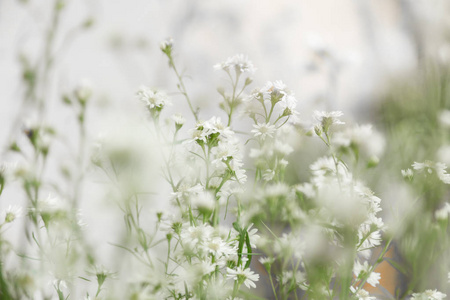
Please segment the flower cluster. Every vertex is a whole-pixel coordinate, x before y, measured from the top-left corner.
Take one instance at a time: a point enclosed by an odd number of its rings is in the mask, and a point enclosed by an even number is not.
[[[87,138],[85,120],[88,101],[94,94],[90,86],[81,85],[62,100],[75,109],[79,128],[79,153],[75,154],[76,166],[61,166],[62,183],[47,181],[45,169],[55,133],[50,126],[39,124],[26,127],[23,139],[29,144],[17,143],[10,150],[20,153],[26,163],[23,168],[0,165],[0,196],[6,184],[18,179],[26,197],[26,204],[17,202],[0,210],[0,296],[11,299],[28,298],[66,298],[70,296],[87,299],[249,299],[264,298],[287,299],[377,299],[381,297],[441,300],[447,296],[441,291],[421,288],[435,282],[419,277],[417,270],[426,270],[430,266],[449,277],[446,256],[449,248],[448,222],[450,211],[447,186],[450,182],[445,163],[428,160],[413,163],[411,168],[389,174],[388,180],[398,180],[398,185],[412,194],[417,191],[418,210],[423,209],[421,223],[406,211],[399,226],[389,220],[390,204],[376,195],[391,196],[378,185],[384,178],[375,172],[382,162],[384,150],[393,146],[371,125],[349,124],[342,111],[313,111],[310,123],[299,122],[298,103],[292,91],[280,80],[270,81],[248,93],[255,67],[243,54],[236,55],[214,66],[228,75],[230,89],[217,88],[223,99],[219,106],[227,116],[206,115],[191,100],[174,60],[173,40],[161,43],[161,48],[178,80],[177,87],[190,109],[192,117],[171,112],[169,96],[165,92],[142,86],[136,96],[145,106],[152,118],[142,118],[138,125],[128,127],[118,124],[122,131],[112,129],[112,134],[101,139],[90,160],[85,158]],[[102,254],[94,250],[84,232],[85,223],[81,220],[79,207],[84,181],[90,179],[92,166],[102,172],[91,174],[98,180],[94,184],[103,191],[106,199],[117,204],[124,227],[109,244],[121,259],[113,260],[111,271],[100,264]],[[22,224],[33,248],[17,251],[3,235],[18,224]],[[379,265],[388,264],[402,274],[414,276],[404,289],[396,281],[395,292],[385,286],[388,276]],[[22,273],[16,272],[6,262],[16,251],[20,256],[20,262],[31,269]],[[325,45],[317,42],[313,49],[321,58],[334,59]],[[448,127],[448,110],[442,110],[438,117],[444,130]],[[43,198],[44,191],[56,194]],[[86,282],[81,288],[77,286],[80,279]],[[396,250],[402,255],[401,260],[395,257]],[[31,259],[39,263],[29,263],[24,259]],[[267,282],[267,289],[260,288]]]

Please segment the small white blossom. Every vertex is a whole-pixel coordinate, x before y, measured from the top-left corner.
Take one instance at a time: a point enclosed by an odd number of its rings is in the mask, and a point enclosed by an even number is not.
[[[446,298],[446,294],[444,294],[436,290],[426,290],[425,292],[421,293],[414,293],[412,296],[411,300],[440,300]]]
[[[358,147],[359,151],[365,153],[368,157],[373,156],[379,156],[383,153],[384,149],[385,143],[383,136],[379,133],[374,130],[370,124],[364,125],[356,125],[350,128],[345,129],[343,132],[339,132],[335,133],[332,140],[332,144],[337,147],[347,147],[354,146]]]
[[[413,176],[413,171],[409,168],[405,170],[401,170],[401,173],[404,178],[411,179]]]
[[[370,296],[369,292],[363,289],[358,290],[358,292],[352,285],[350,288],[351,290],[358,299],[359,300],[375,300],[378,298],[371,296]]]
[[[6,209],[1,211],[1,217],[4,223],[10,223],[19,218],[23,215],[22,212],[22,208],[16,205],[9,205]]]
[[[273,82],[269,81],[268,81],[262,89],[261,87],[260,93],[262,93],[264,100],[273,101],[271,100],[281,101],[288,95],[288,91],[286,89],[286,85],[280,80],[278,80]]]
[[[316,197],[316,192],[313,185],[310,183],[302,183],[304,184],[297,185],[296,188],[297,191],[302,193],[307,197],[312,199],[312,198]]]
[[[227,277],[234,279],[234,280],[243,281],[243,282],[247,288],[256,288],[256,284],[254,282],[258,281],[259,279],[259,274],[256,274],[248,268],[246,269],[242,269],[244,268],[240,266],[235,270],[228,268],[227,269]]]
[[[259,262],[263,265],[267,267],[268,266],[272,265],[274,263],[275,259],[272,257],[261,257],[259,260]]]
[[[89,80],[85,79],[84,79],[82,80],[81,80],[77,87],[75,89],[75,94],[78,99],[80,99],[80,101],[86,101],[92,94],[92,84]]]
[[[235,254],[235,249],[232,247],[221,238],[219,237],[215,237],[215,238],[208,240],[203,243],[203,249],[208,252],[212,254],[217,258],[220,258],[224,256],[227,257],[232,255]]]
[[[361,250],[369,249],[380,245],[382,240],[380,231],[378,230],[373,231],[370,224],[364,223],[359,227],[358,233],[358,237],[360,241],[364,240],[363,241],[360,247]]]
[[[340,111],[333,111],[329,112],[323,111],[314,111],[313,117],[318,121],[318,124],[324,132],[327,132],[329,128],[333,125],[340,125],[345,124],[345,123],[337,118],[341,117],[344,114]]]
[[[255,137],[260,137],[261,140],[265,140],[266,136],[273,137],[273,133],[275,132],[275,125],[274,125],[267,123],[258,123],[253,125],[253,127],[256,129],[251,130]]]
[[[380,281],[381,277],[380,273],[372,272],[371,273],[370,271],[371,267],[366,260],[365,262],[364,260],[364,264],[360,264],[359,261],[356,261],[353,268],[353,272],[356,278],[362,279],[365,276],[370,272],[370,273],[369,278],[368,276],[367,283],[368,283],[374,287],[376,287],[379,283],[379,279]]]
[[[170,101],[166,93],[162,91],[159,91],[151,89],[145,86],[141,86],[137,93],[138,99],[145,103],[145,105],[149,107],[151,109],[162,109],[164,106],[171,105]]]
[[[443,127],[448,128],[450,127],[450,110],[445,110],[441,111],[438,117],[440,122]]]
[[[212,236],[214,230],[210,225],[206,224],[202,224],[198,226],[188,226],[187,228],[183,228],[181,233],[181,237],[184,241],[193,245],[207,240]]]
[[[174,41],[172,40],[174,39],[170,38],[166,40],[165,40],[160,43],[160,48],[163,52],[168,53],[172,50]]]
[[[413,163],[412,167],[416,170],[420,172],[425,171],[431,175],[434,171],[440,180],[446,184],[450,184],[450,174],[448,174],[446,170],[447,166],[445,163],[437,162],[427,160],[421,163],[417,162]]]
[[[248,60],[248,57],[242,54],[237,54],[236,56],[230,57],[225,61],[221,63],[214,65],[214,68],[219,70],[221,69],[227,71],[233,68],[236,72],[241,73],[248,73],[253,74],[256,70],[250,60]]]
[[[174,114],[173,116],[172,114],[172,119],[175,123],[176,125],[181,127],[182,126],[183,126],[186,120],[181,114]]]
[[[212,193],[208,191],[203,191],[191,197],[191,204],[199,210],[202,211],[206,210],[207,211],[211,211],[214,209],[215,205],[215,199]]]
[[[435,218],[439,220],[444,220],[448,219],[448,216],[450,212],[450,205],[449,203],[445,203],[445,204],[442,208],[435,211]]]
[[[436,156],[438,159],[440,161],[447,164],[450,164],[450,145],[442,145],[438,150],[436,154]]]

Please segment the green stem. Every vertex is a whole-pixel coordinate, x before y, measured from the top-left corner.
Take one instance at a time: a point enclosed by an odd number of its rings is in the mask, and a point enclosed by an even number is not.
[[[182,76],[180,75],[176,67],[173,59],[171,55],[167,57],[169,57],[169,65],[171,66],[175,73],[179,82],[178,89],[179,87],[180,92],[183,94],[187,101],[190,109],[194,116],[196,121],[198,122],[198,117],[197,113],[194,109],[192,105],[191,101],[189,97],[185,86],[183,80]]]

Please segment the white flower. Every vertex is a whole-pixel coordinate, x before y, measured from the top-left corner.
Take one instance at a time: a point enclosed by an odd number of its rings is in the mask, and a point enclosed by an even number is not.
[[[310,165],[310,169],[314,177],[319,177],[328,176],[336,174],[336,168],[339,172],[339,173],[343,172],[344,168],[345,168],[340,161],[336,167],[336,165],[332,157],[320,157],[322,158],[317,159],[317,161]]]
[[[92,84],[89,80],[85,79],[83,79],[78,85],[75,89],[75,94],[78,99],[80,99],[80,101],[86,101],[92,94]]]
[[[289,115],[294,114],[295,109],[297,104],[297,102],[296,98],[292,95],[287,95],[287,96],[283,98],[280,102],[280,104],[283,110],[285,115]]]
[[[448,219],[448,216],[450,212],[450,205],[449,203],[445,203],[444,207],[443,207],[435,212],[435,218],[439,220],[444,220]]]
[[[208,191],[203,191],[191,197],[191,204],[195,207],[201,211],[211,211],[215,208],[215,204],[216,202],[214,197],[212,193]]]
[[[445,163],[437,162],[427,160],[422,163],[416,162],[413,163],[412,167],[416,170],[420,172],[425,171],[431,175],[434,171],[440,180],[446,184],[450,184],[450,174],[447,173],[446,169],[447,167]]]
[[[227,277],[237,280],[242,283],[242,282],[249,288],[254,287],[252,288],[256,288],[256,284],[254,282],[259,280],[259,274],[256,274],[248,268],[246,269],[242,269],[244,268],[240,266],[235,270],[228,268],[227,269]]]
[[[235,134],[230,128],[225,126],[221,121],[221,119],[214,116],[207,121],[202,121],[198,122],[195,128],[190,131],[192,136],[192,140],[188,141],[198,141],[207,142],[207,139],[215,136],[221,139],[225,139],[230,138]]]
[[[253,228],[252,229],[253,223],[249,225],[247,229],[247,233],[250,241],[251,247],[256,248],[256,245],[258,241],[260,238],[261,237],[257,234],[258,230],[257,228]]]
[[[401,170],[401,173],[404,178],[406,178],[411,179],[413,176],[413,171],[409,168],[405,170]]]
[[[436,156],[438,159],[440,161],[447,164],[450,164],[450,145],[442,145],[438,150],[436,154]]]
[[[172,114],[172,119],[175,123],[176,125],[181,127],[182,126],[183,126],[186,120],[181,114],[174,114],[173,116]]]
[[[338,119],[338,118],[342,116],[344,114],[340,111],[333,111],[329,112],[323,111],[314,111],[313,117],[316,119],[324,132],[327,132],[331,125],[337,125],[346,124]]]
[[[214,68],[219,70],[221,69],[227,71],[233,68],[234,68],[236,72],[241,73],[248,73],[253,74],[256,70],[250,60],[248,60],[248,57],[242,54],[237,54],[236,56],[230,57],[224,62],[214,65]]]
[[[279,80],[272,82],[268,81],[263,88],[261,88],[260,92],[263,96],[264,100],[270,101],[274,101],[274,103],[278,102],[284,99],[288,93],[286,90],[286,85],[280,80]]]
[[[162,109],[164,106],[171,105],[171,104],[167,95],[165,92],[151,89],[145,86],[141,86],[137,93],[138,99],[144,102],[146,106],[147,106],[151,109]]]
[[[255,134],[253,135],[256,137],[258,137],[259,136],[261,140],[265,140],[266,136],[273,137],[273,133],[275,132],[275,126],[268,123],[261,123],[257,122],[259,123],[253,125],[254,128],[256,128],[250,131]]]
[[[358,299],[359,300],[376,300],[376,297],[370,296],[370,295],[366,290],[362,289],[361,289],[357,291],[356,290],[352,285],[350,288],[351,290],[355,295]]]
[[[278,153],[282,155],[288,155],[294,151],[294,150],[289,144],[281,142],[279,139],[275,139],[275,141],[273,145],[273,149]]]
[[[414,293],[412,296],[411,300],[440,300],[444,298],[446,298],[446,294],[444,294],[436,290],[426,290],[425,292],[421,293]]]
[[[10,223],[19,218],[22,216],[22,208],[18,206],[14,205],[9,205],[7,209],[1,211],[1,217],[4,221],[4,223]]]
[[[295,273],[292,271],[283,271],[282,274],[277,276],[277,278],[278,282],[282,285],[288,285],[294,278],[295,280],[295,284],[298,285],[299,285],[305,281],[305,274],[300,271],[295,272]]]
[[[356,125],[341,132],[335,133],[332,140],[332,145],[339,147],[345,147],[356,146],[361,152],[366,153],[368,157],[373,156],[380,156],[383,152],[385,144],[384,138],[381,134],[377,132],[372,129],[372,125],[367,124],[365,125]]]
[[[438,117],[440,122],[443,127],[449,128],[450,126],[450,110],[445,110],[441,111]]]
[[[220,161],[225,161],[231,158],[240,158],[240,152],[239,145],[237,141],[233,139],[232,140],[228,139],[224,141],[219,141],[218,145],[211,150],[211,153],[217,158],[212,161],[212,163],[213,163],[222,162]]]
[[[221,258],[223,256],[227,257],[234,254],[236,250],[219,237],[215,237],[215,238],[205,241],[203,245],[204,250],[212,254],[217,258]]]
[[[270,169],[266,169],[263,173],[263,175],[262,176],[265,181],[269,181],[273,179],[275,175],[275,171]]]
[[[16,171],[20,168],[17,163],[18,162],[4,162],[0,163],[0,178],[2,178],[6,181],[12,180],[14,176],[13,176]]]
[[[362,224],[361,224],[358,230],[358,237],[360,242],[363,238],[364,240],[361,245],[359,249],[362,250],[369,249],[380,245],[382,240],[381,239],[381,234],[379,230],[377,230],[373,231],[370,224],[364,223]]]
[[[366,260],[363,265],[358,262],[360,261],[356,261],[353,268],[353,272],[356,278],[362,279],[365,276],[370,272],[370,273],[369,278],[368,276],[367,283],[368,283],[374,287],[376,287],[379,283],[379,279],[380,281],[381,277],[380,273],[372,272],[371,273],[370,271],[371,267]]]
[[[206,224],[202,224],[198,226],[191,226],[182,229],[181,236],[182,240],[192,245],[210,239],[211,235],[213,234],[214,230],[210,225]]]
[[[266,268],[274,263],[275,259],[272,257],[261,257],[259,260],[259,261],[262,265],[266,266]]]
[[[304,184],[300,184],[295,187],[296,191],[303,193],[305,196],[312,199],[312,198],[316,197],[316,191],[311,183],[302,183]]]
[[[173,47],[173,44],[174,42],[172,38],[168,38],[170,39],[165,40],[160,43],[160,48],[163,52],[168,53],[170,53]]]

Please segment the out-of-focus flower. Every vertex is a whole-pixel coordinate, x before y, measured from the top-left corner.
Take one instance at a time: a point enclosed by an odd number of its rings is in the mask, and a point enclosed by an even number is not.
[[[75,89],[75,95],[81,103],[85,102],[91,97],[92,93],[92,84],[89,80],[85,79],[83,79],[78,85]]]
[[[401,170],[401,173],[403,177],[411,180],[413,176],[413,171],[409,168],[405,170]]]
[[[359,261],[356,261],[353,268],[353,272],[356,277],[361,279],[365,276],[370,272],[370,274],[367,280],[367,284],[368,283],[374,287],[376,287],[379,283],[379,279],[380,281],[381,277],[380,273],[372,272],[370,271],[371,267],[366,260],[362,265]]]
[[[147,106],[151,109],[154,109],[161,110],[164,106],[171,105],[171,103],[166,93],[162,91],[159,91],[151,89],[150,88],[145,86],[141,86],[137,93],[138,98]]]
[[[4,223],[10,223],[19,218],[22,216],[22,208],[16,205],[10,205],[4,210],[2,210],[0,214],[2,219],[3,219]]]
[[[369,292],[363,289],[357,290],[352,286],[350,288],[351,290],[357,298],[359,300],[375,300],[378,298],[371,296],[370,296]]]
[[[229,69],[233,69],[238,73],[247,73],[252,74],[254,73],[256,69],[254,67],[252,63],[248,58],[248,57],[242,54],[237,54],[237,55],[230,57],[225,61],[221,63],[214,65],[214,68],[219,70],[221,69],[227,71],[231,70]]]
[[[357,125],[340,132],[335,133],[332,140],[332,144],[337,147],[356,147],[360,152],[365,153],[368,157],[375,156],[379,156],[383,153],[385,142],[383,136],[379,133],[373,130],[372,125],[367,124],[365,125]]]
[[[450,110],[445,110],[441,111],[438,117],[440,122],[443,127],[448,128],[450,127]]]
[[[178,131],[182,126],[183,126],[186,120],[181,114],[174,114],[173,116],[172,114],[172,119],[175,123],[175,125]]]
[[[442,208],[435,211],[435,218],[439,220],[444,220],[448,219],[448,216],[450,212],[450,204],[446,202]]]
[[[328,132],[328,129],[333,125],[339,125],[346,124],[342,121],[338,118],[344,115],[341,111],[333,111],[329,112],[323,111],[314,111],[314,115],[313,116],[318,122],[318,124],[323,132]]]
[[[161,51],[163,51],[166,55],[170,56],[173,48],[173,42],[174,42],[172,38],[168,38],[170,39],[165,40],[160,43],[160,47]]]
[[[421,293],[414,293],[412,296],[411,300],[440,300],[446,298],[446,294],[444,294],[436,290],[426,290],[425,292]]]
[[[413,162],[412,168],[420,172],[425,171],[431,175],[434,171],[440,180],[446,184],[450,184],[450,174],[447,173],[446,169],[447,167],[445,163],[437,162],[427,160],[421,163],[417,162]]]

